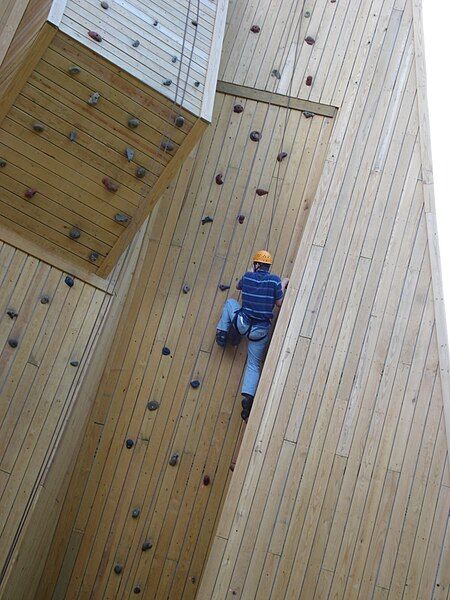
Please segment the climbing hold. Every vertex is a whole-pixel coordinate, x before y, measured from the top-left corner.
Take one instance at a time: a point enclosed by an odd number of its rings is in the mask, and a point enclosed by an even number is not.
[[[176,453],[172,455],[169,461],[169,465],[172,466],[176,466],[176,465],[178,462],[179,455],[180,454]]]
[[[187,294],[190,290],[190,288],[188,284],[184,284],[182,288],[182,292],[185,294]]]
[[[157,26],[158,25],[158,21],[156,20],[153,21],[153,26]]]
[[[184,117],[180,115],[178,115],[175,119],[175,124],[177,127],[181,127],[184,125],[185,121]]]
[[[71,75],[79,74],[81,71],[81,69],[77,66],[70,66],[68,70]]]
[[[280,80],[281,78],[281,74],[279,70],[277,69],[273,69],[271,73],[276,79]]]
[[[5,167],[7,163],[4,159],[0,159],[0,166],[1,168]]]
[[[163,85],[166,86],[170,86],[172,84],[172,80],[170,79],[166,79],[163,81]]]
[[[139,47],[140,43],[140,41],[136,39],[136,41],[135,39],[132,43],[132,46],[135,48]]]
[[[194,380],[190,381],[190,384],[192,388],[197,389],[200,385],[200,381],[198,380]]]
[[[125,444],[127,449],[131,449],[134,445],[134,441],[131,439],[127,439]]]
[[[335,0],[330,0],[331,3],[335,3],[337,1]]]
[[[77,136],[77,132],[73,130],[71,132],[70,130],[69,137],[68,135],[70,141],[72,142],[76,141]]]
[[[174,63],[176,63],[178,59],[177,60],[177,56],[173,55],[175,56],[172,56],[171,62]]]
[[[108,177],[104,177],[102,180],[102,182],[106,189],[111,192],[117,192],[118,188],[118,184],[114,182],[109,178]]]
[[[171,352],[169,348],[167,347],[163,347],[162,352],[162,354],[166,356],[170,355]]]
[[[128,147],[125,150],[125,155],[127,159],[128,162],[131,162],[133,159],[135,155],[135,151],[132,148]]]
[[[71,360],[73,361],[70,361],[70,365],[74,367],[78,367],[79,365],[79,361],[75,360]]]
[[[277,156],[277,161],[279,162],[281,162],[288,156],[287,152],[281,151]]]
[[[315,39],[310,36],[309,36],[305,38],[305,42],[309,45],[314,45],[315,41]]]
[[[146,171],[147,172],[145,168],[141,166],[138,166],[136,170],[136,175],[138,178],[142,178],[146,175]]]
[[[100,34],[92,30],[88,32],[89,37],[90,37],[95,41],[99,43],[102,42],[102,38]]]
[[[315,116],[315,113],[308,111],[303,111],[303,114],[307,119],[311,118]]]
[[[128,126],[131,128],[136,128],[138,127],[140,123],[139,119],[135,118],[136,117],[131,117],[128,121]]]
[[[196,26],[197,28],[198,24],[197,20],[192,20],[191,23],[195,28]]]
[[[145,541],[142,546],[142,551],[146,551],[152,548],[153,545],[151,541]]]
[[[34,197],[37,191],[36,189],[32,188],[28,188],[25,192],[25,197],[28,199],[30,199]]]
[[[213,222],[213,218],[209,216],[205,216],[201,221],[202,225]]]
[[[47,296],[42,296],[40,300],[40,303],[44,305],[48,304],[49,302],[49,297]]]
[[[135,586],[133,590],[133,591],[135,594],[139,594],[141,591],[141,587],[139,586]]]
[[[36,123],[33,123],[33,130],[40,133],[44,131],[45,127],[42,123],[38,122],[34,122]]]
[[[220,172],[218,175],[217,173],[215,180],[218,185],[222,185],[224,183],[223,176]]]
[[[311,75],[309,75],[308,77],[307,75],[306,82],[305,81],[306,85],[307,86],[311,86],[312,84],[313,79]]]
[[[161,149],[162,149],[169,152],[174,150],[174,146],[173,142],[169,139],[165,139],[167,140],[163,140],[160,145]]]
[[[79,239],[81,235],[81,231],[77,228],[73,227],[70,231],[69,233],[69,237],[74,240]]]
[[[245,219],[245,216],[241,214],[242,215],[238,215],[237,219],[240,224],[243,224]]]
[[[122,213],[118,213],[114,216],[114,220],[119,223],[123,223],[127,224],[130,220],[130,217],[127,215]]]
[[[210,484],[210,477],[207,475],[205,475],[203,479],[203,483],[206,487],[207,486]]]
[[[226,290],[230,289],[231,286],[229,285],[223,284],[219,284],[218,288],[222,291],[226,291]]]
[[[11,348],[16,348],[18,345],[18,341],[14,339],[10,339],[9,338],[8,343]]]
[[[233,111],[238,114],[243,112],[244,111],[244,107],[240,104],[235,104],[233,108]]]
[[[65,282],[69,287],[73,287],[74,283],[74,281],[73,277],[69,276],[66,276],[65,278]]]
[[[92,262],[96,262],[97,261],[99,257],[99,253],[95,251],[92,251],[89,256],[89,260]]]
[[[191,581],[194,585],[196,582],[196,577],[194,576],[191,577]]]
[[[262,136],[262,135],[260,132],[256,131],[252,131],[250,135],[250,139],[255,142],[259,142]]]
[[[194,84],[195,87],[199,87],[200,85],[200,81],[195,81]]]
[[[103,9],[107,10],[109,7],[108,1],[107,3],[106,0],[102,0],[100,4]]]
[[[119,564],[116,564],[114,567],[114,571],[116,574],[120,574],[123,570],[123,566]]]
[[[93,106],[97,105],[100,99],[100,95],[99,92],[95,92],[89,97],[88,101],[87,101],[89,105]]]
[[[159,407],[159,403],[156,401],[154,400],[147,403],[147,407],[149,411],[154,411],[158,409]]]
[[[14,309],[8,309],[6,313],[11,319],[17,318],[18,314]]]
[[[309,18],[310,16],[310,12],[308,11],[306,11],[304,15],[305,18]]]
[[[251,32],[256,34],[260,32],[260,27],[257,25],[252,25],[250,29]]]
[[[140,514],[140,510],[139,508],[135,508],[134,510],[133,508],[132,514],[132,518],[138,518]]]
[[[268,194],[269,193],[268,190],[260,189],[262,188],[257,188],[256,190],[256,194],[259,196],[263,196]]]

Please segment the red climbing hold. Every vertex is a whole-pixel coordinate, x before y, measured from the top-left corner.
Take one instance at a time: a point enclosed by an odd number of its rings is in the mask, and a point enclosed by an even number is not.
[[[25,197],[28,199],[30,199],[34,197],[37,191],[36,189],[32,188],[28,188],[25,192]]]
[[[305,38],[305,42],[309,45],[314,45],[315,41],[311,36],[309,36]]]
[[[223,176],[220,172],[218,175],[217,173],[215,180],[218,185],[222,185],[224,183]]]
[[[308,76],[307,76],[306,80],[306,84],[307,86],[311,86],[312,84],[313,79],[311,75],[310,75]]]
[[[108,177],[104,177],[102,180],[102,182],[107,190],[111,192],[117,192],[118,188],[118,184],[114,182],[110,179]]]
[[[250,29],[251,32],[256,34],[260,32],[260,27],[257,25],[252,25]]]
[[[207,475],[205,475],[203,479],[203,483],[206,487],[207,486],[210,484],[210,477]]]
[[[244,107],[240,104],[235,104],[233,108],[233,111],[236,113],[242,113],[244,111]]]
[[[259,188],[257,189],[256,190],[256,194],[259,196],[263,196],[268,194],[269,192],[266,190]]]
[[[277,159],[278,162],[282,162],[287,156],[287,153],[283,151],[278,154]]]
[[[100,43],[101,41],[102,43],[102,38],[100,34],[97,32],[90,30],[88,33],[89,37],[90,37],[95,41]]]

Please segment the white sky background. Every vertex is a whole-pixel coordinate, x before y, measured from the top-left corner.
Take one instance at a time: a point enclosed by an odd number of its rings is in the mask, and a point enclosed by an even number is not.
[[[448,101],[450,86],[450,4],[436,0],[422,0],[423,8],[428,101],[430,120],[435,196],[444,293],[447,321],[447,331],[450,332],[450,181],[450,114]]]

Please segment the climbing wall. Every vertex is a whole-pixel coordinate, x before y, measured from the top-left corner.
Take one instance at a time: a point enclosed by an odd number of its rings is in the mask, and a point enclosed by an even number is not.
[[[194,598],[211,538],[231,473],[230,464],[240,430],[240,382],[245,361],[245,348],[221,350],[214,343],[215,327],[224,300],[239,296],[234,286],[257,248],[268,246],[275,256],[274,271],[289,276],[311,206],[332,127],[332,120],[320,117],[306,118],[302,112],[218,93],[213,123],[163,202],[158,205],[158,218],[146,233],[151,242],[138,277],[139,286],[129,301],[99,391],[79,461],[80,468],[75,471],[39,590],[40,597],[85,595],[127,597],[141,591],[145,597]],[[288,156],[278,162],[281,145]],[[260,141],[252,141],[250,134],[260,132]]]

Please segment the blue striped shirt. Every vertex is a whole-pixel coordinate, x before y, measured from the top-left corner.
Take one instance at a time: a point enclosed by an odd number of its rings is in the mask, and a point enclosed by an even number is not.
[[[276,301],[283,297],[282,285],[279,277],[266,271],[260,270],[255,272],[249,272],[245,273],[238,283],[236,288],[242,291],[242,304],[245,314],[255,321],[266,323],[270,326],[270,322],[273,317],[273,309]]]

